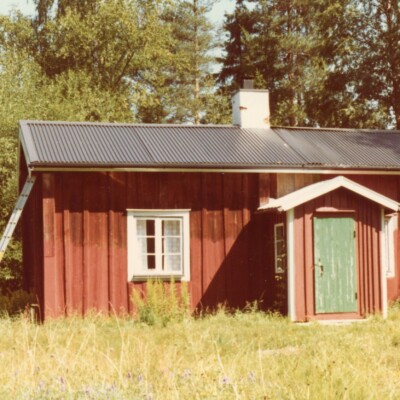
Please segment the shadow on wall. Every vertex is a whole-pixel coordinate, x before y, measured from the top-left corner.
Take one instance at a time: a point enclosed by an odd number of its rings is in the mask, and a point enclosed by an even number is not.
[[[287,306],[286,276],[276,276],[274,268],[274,257],[273,224],[267,222],[270,215],[254,215],[250,222],[245,225],[227,253],[226,257],[212,276],[203,276],[203,294],[196,308],[200,311],[213,311],[222,305],[229,310],[238,309],[243,309],[251,303],[256,302],[261,310],[276,311],[287,314]]]

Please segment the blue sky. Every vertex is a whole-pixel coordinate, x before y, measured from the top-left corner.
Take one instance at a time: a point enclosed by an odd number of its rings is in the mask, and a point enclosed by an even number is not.
[[[14,8],[21,10],[24,14],[28,15],[32,15],[34,12],[34,6],[32,0],[0,0],[0,14],[7,14]],[[225,11],[231,12],[234,8],[235,2],[234,0],[217,0],[214,6],[210,16],[213,21],[218,24],[222,24]]]

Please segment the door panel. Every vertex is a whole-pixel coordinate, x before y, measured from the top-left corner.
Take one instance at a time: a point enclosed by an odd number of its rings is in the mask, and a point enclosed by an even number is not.
[[[350,217],[314,217],[314,271],[315,293],[315,313],[330,313],[353,312],[357,311],[356,259],[355,256],[355,226],[354,219]]]

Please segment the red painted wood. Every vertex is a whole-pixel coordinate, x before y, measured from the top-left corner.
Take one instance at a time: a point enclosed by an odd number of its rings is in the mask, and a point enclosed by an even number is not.
[[[225,174],[223,177],[223,205],[224,237],[225,241],[224,245],[225,257],[222,267],[228,271],[226,275],[227,285],[227,298],[231,307],[243,307],[248,299],[248,295],[242,284],[244,271],[248,266],[244,256],[246,242],[240,236],[243,232],[242,197],[242,182],[233,174]]]
[[[109,299],[111,312],[116,314],[127,313],[129,309],[128,301],[129,301],[128,291],[124,290],[128,281],[127,268],[127,228],[126,207],[127,173],[110,173],[108,178],[109,189],[109,198],[108,219],[109,223],[108,238],[108,248],[109,264],[108,268],[109,288]]]
[[[186,188],[187,198],[191,199],[190,226],[190,258],[191,278],[189,286],[191,295],[191,304],[193,308],[201,307],[202,295],[204,291],[203,284],[203,275],[202,273],[203,267],[202,239],[203,235],[202,214],[202,178],[201,174],[198,173],[194,174],[186,175],[184,181],[184,187]]]
[[[226,271],[220,268],[225,258],[225,248],[223,235],[224,231],[223,211],[222,180],[222,176],[218,174],[202,174],[203,199],[202,222],[203,231],[202,244],[203,276],[203,293],[201,302],[203,307],[213,308],[220,303],[224,302],[226,298],[226,288],[225,277]]]
[[[295,209],[295,221],[294,225],[295,247],[295,264],[297,267],[295,270],[295,311],[296,319],[300,321],[306,321],[306,292],[305,288],[306,280],[305,271],[308,266],[304,250],[304,242],[305,238],[304,231],[304,207],[302,206]]]
[[[269,201],[270,197],[271,185],[271,181],[270,174],[260,174],[259,177],[259,205],[265,204]]]
[[[44,296],[44,292],[43,249],[44,244],[43,225],[43,207],[42,184],[42,176],[40,175],[37,179],[26,204],[25,209],[22,215],[23,237],[23,266],[24,264],[23,286],[25,290],[33,292],[36,296],[35,302],[36,304],[37,318],[41,319],[43,316],[44,304],[43,300]],[[21,171],[25,176],[26,180],[26,171]]]
[[[82,180],[79,174],[72,173],[63,175],[63,188],[64,192],[63,201],[64,205],[63,216],[63,236],[65,255],[65,291],[66,311],[67,315],[78,313],[83,314],[83,222],[82,205],[83,201],[82,190]]]
[[[126,236],[126,208],[156,209],[177,208],[190,208],[191,252],[191,278],[190,287],[193,305],[215,306],[218,302],[226,302],[230,305],[241,306],[247,300],[262,299],[265,307],[273,306],[279,289],[274,274],[273,225],[276,221],[285,219],[285,213],[254,215],[261,199],[276,192],[276,174],[264,175],[259,182],[257,174],[141,173],[123,173],[104,175],[97,173],[75,174],[45,175],[43,188],[38,195],[38,208],[28,206],[29,213],[40,215],[35,232],[24,223],[24,229],[37,234],[43,241],[31,248],[25,238],[24,259],[37,257],[26,270],[35,272],[35,277],[27,277],[27,281],[46,303],[46,307],[57,315],[63,308],[87,311],[93,308],[104,311],[131,307],[129,297],[132,284],[127,283]],[[305,206],[306,214],[296,216],[296,236],[303,235],[296,243],[296,266],[304,276],[303,283],[297,283],[299,315],[313,315],[312,244],[312,214],[318,207],[333,207],[339,210],[355,210],[358,250],[360,311],[362,315],[381,309],[380,299],[379,214],[370,217],[379,207],[355,194],[342,189],[316,199]],[[392,198],[400,198],[400,177],[381,177],[349,176],[349,178]],[[397,276],[388,282],[388,297],[395,298],[400,292],[399,239],[396,248]],[[145,284],[138,282],[137,287],[145,288]],[[299,304],[302,292],[304,305]],[[323,175],[321,179],[331,178]]]
[[[84,188],[84,293],[84,308],[86,313],[94,310],[108,313],[109,309],[108,263],[108,217],[107,184],[107,176],[103,174],[88,173],[85,177]]]
[[[62,241],[62,217],[60,211],[56,206],[61,200],[62,196],[61,191],[56,189],[55,181],[56,177],[52,174],[43,174],[43,215],[44,237],[44,259],[43,264],[44,294],[44,305],[43,314],[45,318],[52,317],[57,317],[64,314],[65,307],[64,296],[64,271]]]

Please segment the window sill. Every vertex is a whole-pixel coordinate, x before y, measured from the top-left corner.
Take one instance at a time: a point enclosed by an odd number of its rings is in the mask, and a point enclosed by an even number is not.
[[[186,277],[181,274],[155,274],[153,275],[135,275],[128,281],[131,282],[143,282],[149,280],[158,280],[169,281],[173,278],[176,281],[189,281]]]

